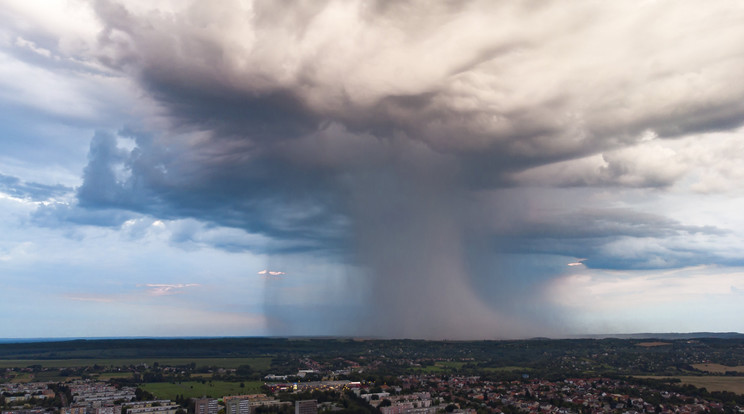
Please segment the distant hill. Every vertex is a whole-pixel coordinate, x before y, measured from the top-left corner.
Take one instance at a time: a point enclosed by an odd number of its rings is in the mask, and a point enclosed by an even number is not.
[[[602,339],[606,338],[629,339],[654,339],[677,340],[709,338],[716,339],[744,339],[744,334],[735,332],[693,332],[691,333],[646,333],[624,334],[614,334],[594,335],[576,336],[578,338]]]

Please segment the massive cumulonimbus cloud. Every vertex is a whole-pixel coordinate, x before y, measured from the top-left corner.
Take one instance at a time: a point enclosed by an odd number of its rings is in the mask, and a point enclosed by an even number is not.
[[[175,10],[140,9],[111,2],[98,2],[97,10],[106,27],[100,36],[102,61],[138,75],[150,93],[165,104],[178,121],[257,141],[294,138],[315,130],[324,122],[338,122],[353,130],[388,136],[396,132],[421,141],[437,151],[458,154],[486,153],[524,163],[567,158],[633,143],[649,128],[665,138],[695,131],[730,128],[741,123],[743,87],[733,82],[744,66],[738,51],[742,34],[735,17],[738,11],[721,2],[703,11],[693,5],[656,2],[602,5],[591,2],[560,4],[469,2],[439,8],[415,2],[359,2],[303,3],[224,2],[219,5],[193,3]]]
[[[451,172],[470,186],[503,185],[504,173],[608,151],[641,142],[650,132],[663,138],[699,131],[728,129],[742,123],[744,87],[735,82],[744,64],[739,52],[743,31],[734,19],[738,12],[721,1],[703,10],[692,5],[661,2],[603,5],[590,2],[560,4],[469,2],[436,6],[418,3],[354,2],[287,3],[238,2],[143,5],[98,1],[95,8],[104,26],[99,38],[98,58],[110,66],[137,77],[147,92],[161,104],[171,120],[171,131],[202,131],[204,137],[181,144],[198,153],[185,175],[244,176],[258,181],[288,178],[289,183],[311,170],[333,178],[357,166],[411,161],[403,154],[429,151],[450,158]],[[587,179],[578,183],[601,184],[621,174],[608,153],[607,179]],[[659,178],[625,178],[632,185],[658,185],[676,177],[667,175]],[[403,149],[418,142],[426,149]]]
[[[717,235],[721,230],[619,209],[594,210],[589,218],[596,226],[571,234],[570,226],[581,226],[569,212],[540,219],[507,214],[489,194],[509,186],[538,185],[665,188],[683,177],[685,168],[657,170],[655,157],[635,158],[632,149],[651,140],[666,141],[691,134],[731,130],[744,123],[744,83],[737,81],[744,70],[742,8],[723,1],[700,5],[665,1],[607,2],[389,2],[381,1],[124,3],[100,0],[93,4],[102,26],[94,57],[110,69],[134,78],[160,109],[151,126],[158,133],[123,132],[137,142],[137,149],[123,155],[105,135],[95,137],[79,198],[83,207],[114,207],[171,217],[193,217],[297,242],[290,249],[328,250],[371,269],[370,317],[376,333],[422,337],[465,336],[474,331],[496,333],[502,326],[519,326],[502,306],[487,303],[471,290],[471,274],[487,267],[477,257],[493,251],[529,251],[586,256],[578,249],[611,256],[611,250],[599,251],[595,242],[606,237],[670,237],[682,233]],[[130,175],[116,178],[114,164],[121,164]]]

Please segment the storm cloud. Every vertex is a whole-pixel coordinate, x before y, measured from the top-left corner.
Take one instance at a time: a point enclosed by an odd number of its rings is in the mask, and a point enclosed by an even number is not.
[[[740,265],[720,241],[739,237],[736,229],[677,216],[644,201],[673,191],[718,192],[743,174],[733,166],[723,171],[715,161],[739,145],[744,114],[743,6],[721,1],[706,3],[659,1],[618,2],[368,1],[317,1],[125,2],[100,0],[90,3],[100,28],[84,54],[101,72],[131,80],[148,104],[145,122],[116,131],[100,131],[93,136],[75,205],[41,209],[39,219],[111,212],[109,225],[131,219],[123,211],[169,220],[192,220],[261,235],[264,245],[214,242],[217,247],[270,253],[311,252],[349,266],[349,277],[364,280],[358,324],[343,333],[432,338],[524,337],[559,329],[526,287],[552,279],[557,271],[530,279],[506,264],[514,254],[583,259],[588,268],[619,269],[671,268],[710,263]],[[191,233],[175,241],[195,240]]]

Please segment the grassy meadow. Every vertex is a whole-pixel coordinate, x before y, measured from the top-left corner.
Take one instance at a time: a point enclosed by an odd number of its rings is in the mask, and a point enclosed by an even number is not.
[[[209,397],[218,398],[225,396],[232,395],[252,394],[261,393],[261,387],[264,383],[260,381],[244,381],[244,387],[240,387],[241,382],[209,381],[203,383],[200,381],[185,381],[180,383],[146,383],[141,385],[141,388],[151,393],[160,399],[168,399],[175,400],[176,395],[181,395],[186,398],[193,398],[205,396]]]

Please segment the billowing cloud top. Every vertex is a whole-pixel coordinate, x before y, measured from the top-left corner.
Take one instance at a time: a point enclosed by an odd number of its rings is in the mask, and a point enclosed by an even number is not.
[[[291,138],[319,130],[323,123],[336,122],[356,131],[371,132],[386,138],[398,132],[442,152],[483,153],[533,162],[572,157],[639,141],[647,130],[666,138],[692,132],[731,128],[741,123],[743,86],[733,81],[744,66],[740,54],[740,7],[718,1],[702,10],[692,3],[636,2],[608,5],[590,1],[539,4],[533,3],[456,2],[437,5],[421,2],[299,2],[294,4],[227,1],[216,5],[197,2],[171,10],[161,4],[138,6],[97,2],[97,11],[105,26],[100,39],[101,59],[113,67],[134,73],[182,120],[225,133],[250,136],[252,140]]]
[[[131,199],[168,194],[171,203],[190,209],[216,208],[226,193],[242,198],[240,209],[261,217],[253,223],[241,223],[242,217],[231,217],[232,221],[259,231],[319,233],[315,222],[333,227],[345,224],[340,217],[348,214],[334,187],[363,169],[405,170],[404,174],[442,175],[459,186],[496,187],[518,180],[586,185],[668,186],[683,175],[684,165],[670,171],[664,164],[666,148],[651,147],[639,154],[617,151],[659,138],[735,128],[742,121],[744,88],[734,81],[744,68],[744,60],[738,52],[743,31],[737,23],[738,11],[723,1],[701,9],[695,5],[646,2],[605,5],[594,2],[505,4],[489,2],[465,2],[435,6],[414,2],[328,2],[292,3],[237,2],[172,4],[97,1],[95,10],[103,26],[97,41],[96,58],[110,68],[135,77],[165,111],[170,133],[151,139],[137,136],[139,151],[123,162],[133,169],[138,194],[113,195],[111,185],[104,186],[108,194],[97,193],[91,180],[104,174],[94,167],[105,154],[91,153],[90,176],[80,192],[84,202],[150,204],[157,200]],[[528,168],[587,157],[602,153],[604,163],[563,169],[561,175],[521,172]],[[278,215],[292,227],[272,222]]]

